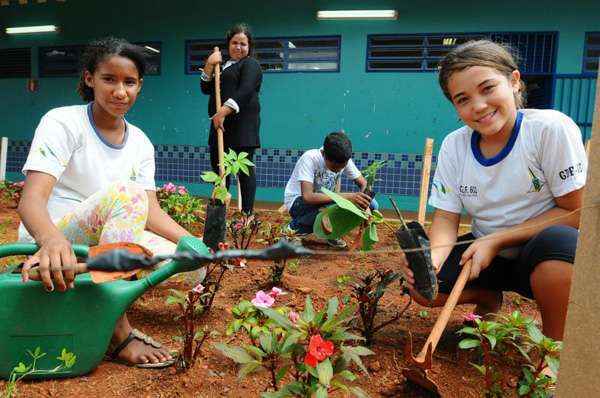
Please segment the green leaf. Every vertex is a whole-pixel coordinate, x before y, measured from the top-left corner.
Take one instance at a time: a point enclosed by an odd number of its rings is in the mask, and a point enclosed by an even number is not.
[[[359,387],[355,386],[351,387],[350,388],[350,392],[355,396],[359,398],[369,398],[368,394],[363,390]]]
[[[361,356],[374,355],[375,353],[369,349],[363,346],[353,346],[355,347],[351,347],[352,352],[357,355]]]
[[[241,159],[241,164],[248,166],[255,166],[255,164],[248,159],[243,159],[242,161]]]
[[[371,223],[363,232],[362,237],[362,251],[370,251],[375,243],[379,241],[377,233],[377,227],[375,223]]]
[[[248,167],[244,164],[239,164],[239,168],[244,174],[249,175],[250,173]]]
[[[266,355],[266,353],[259,348],[255,346],[251,345],[245,345],[244,347],[247,352],[254,355],[257,359],[261,359],[265,357]]]
[[[292,329],[293,325],[286,316],[284,316],[278,312],[270,308],[263,307],[259,307],[259,310],[265,315],[279,325],[283,327],[287,330]]]
[[[279,350],[280,353],[286,353],[292,348],[294,344],[296,344],[302,335],[302,333],[298,331],[293,331],[288,334]]]
[[[201,176],[202,180],[206,182],[213,183],[219,178],[219,175],[211,171],[207,172],[204,172]]]
[[[330,298],[328,302],[327,311],[327,320],[335,319],[334,318],[334,317],[338,310],[339,305],[339,301],[337,297],[333,296],[335,297]]]
[[[481,345],[481,344],[480,340],[476,339],[464,339],[459,342],[459,348],[464,349],[469,349],[477,347]]]
[[[239,161],[243,160],[243,159],[248,157],[248,153],[242,151],[242,152],[239,153],[237,159]]]
[[[496,336],[492,335],[485,334],[487,335],[483,335],[487,338],[490,343],[491,350],[494,350],[495,347],[497,342]]]
[[[268,354],[269,354],[273,352],[272,339],[271,335],[269,334],[261,334],[259,338],[261,348]]]
[[[242,366],[241,366],[239,371],[238,373],[238,377],[240,380],[249,374],[254,372],[260,369],[261,368],[263,368],[261,363],[257,361],[252,361],[247,363],[246,363]]]
[[[314,320],[315,314],[310,295],[307,295],[305,302],[305,306],[304,310],[301,315],[301,317],[306,323],[310,323]]]
[[[316,392],[315,398],[326,398],[328,397],[327,388],[322,386],[319,386]]]
[[[217,343],[213,346],[227,357],[240,364],[246,364],[255,360],[243,349],[239,347],[234,347],[221,343]]]
[[[537,326],[533,324],[528,324],[527,327],[527,331],[532,341],[537,344],[541,343],[544,338],[544,336]]]
[[[333,376],[333,368],[329,358],[328,358],[323,361],[317,365],[317,370],[319,381],[322,385],[328,387],[330,383]]]
[[[357,376],[352,372],[349,370],[345,369],[340,372],[339,373],[340,376],[347,380],[351,382],[355,380],[356,380]]]
[[[470,363],[474,368],[478,370],[481,375],[484,376],[486,375],[487,371],[486,367],[482,365],[478,365],[473,363]]]
[[[276,378],[275,379],[278,384],[285,376],[290,367],[290,365],[286,365],[278,370],[276,374]]]
[[[322,187],[321,191],[334,201],[339,207],[352,213],[366,220],[368,218],[364,211],[360,209],[352,202],[336,193],[331,191],[326,188]]]
[[[521,384],[518,389],[518,392],[519,396],[523,396],[529,393],[530,392],[530,388],[529,385],[525,384]]]
[[[546,354],[545,359],[545,360],[550,369],[555,375],[558,374],[560,363],[560,362],[559,358],[547,355]]]
[[[194,336],[194,340],[199,341],[203,338],[205,334],[204,331],[200,330],[197,330]]]
[[[27,372],[28,368],[23,362],[19,362],[18,366],[17,366],[13,368],[13,372],[18,373],[23,373]]]

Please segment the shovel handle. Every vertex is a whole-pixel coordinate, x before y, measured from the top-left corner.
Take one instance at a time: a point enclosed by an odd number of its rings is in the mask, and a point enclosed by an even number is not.
[[[222,129],[218,128],[217,131],[218,156],[219,168],[219,174],[222,179],[222,184],[225,185],[225,182],[223,178],[225,173],[224,166],[224,142],[223,133]],[[216,112],[220,111],[222,104],[221,98],[220,81],[221,76],[220,67],[220,63],[216,63],[214,71],[215,77],[215,98]]]
[[[427,354],[428,346],[431,346],[431,354],[435,351],[437,345],[462,292],[468,280],[471,270],[472,260],[468,260],[463,267],[456,281],[450,294],[445,303],[443,308],[436,321],[429,336],[417,358],[418,361],[424,361]]]
[[[35,244],[31,243],[12,243],[0,245],[0,258],[21,255],[33,255],[39,250],[39,246]],[[75,245],[71,245],[76,256],[82,258],[87,258],[89,251],[89,247],[84,245]]]

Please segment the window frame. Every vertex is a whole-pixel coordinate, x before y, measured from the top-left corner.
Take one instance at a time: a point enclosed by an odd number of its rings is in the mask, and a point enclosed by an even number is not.
[[[0,79],[15,79],[28,78],[26,79],[32,78],[32,67],[33,69],[32,60],[32,47],[9,47],[5,48],[1,48],[0,52],[18,51],[22,50],[24,56],[27,51],[28,56],[25,57],[25,64],[22,73],[13,75],[0,75]]]
[[[260,63],[263,73],[339,73],[341,69],[341,63],[342,39],[341,35],[319,35],[317,36],[292,36],[260,37],[254,38],[254,51],[253,56]],[[334,39],[338,42],[336,46],[325,46],[320,48],[329,49],[335,49],[337,56],[333,58],[315,59],[317,58],[309,58],[290,61],[289,54],[294,52],[289,52],[289,42],[295,40],[320,40],[318,39],[329,40]],[[262,51],[271,49],[269,47],[261,48],[257,48],[257,44],[270,41],[280,41],[284,50],[283,63],[285,69],[279,70],[265,69],[264,65],[268,63],[260,59],[257,55]],[[226,49],[226,42],[222,39],[189,39],[185,41],[185,57],[184,70],[186,75],[200,75],[202,71],[191,71],[190,52],[190,47],[195,44],[209,44],[213,46],[219,45],[225,59],[228,51],[223,49],[222,44]],[[338,65],[335,69],[323,70],[290,70],[287,66],[294,63],[300,63],[303,62],[311,63],[326,62],[334,62]],[[306,49],[318,49],[319,47],[314,46],[312,47],[306,47]],[[209,49],[206,55],[211,54]]]
[[[591,57],[587,54],[590,47],[595,50],[600,51],[600,44],[591,45],[588,41],[591,37],[596,36],[600,41],[600,31],[592,31],[588,32],[585,32],[584,41],[584,48],[582,60],[582,74],[586,76],[596,76],[599,70],[591,71],[587,69],[587,63],[594,60],[595,57]],[[595,59],[597,63],[600,57]]]

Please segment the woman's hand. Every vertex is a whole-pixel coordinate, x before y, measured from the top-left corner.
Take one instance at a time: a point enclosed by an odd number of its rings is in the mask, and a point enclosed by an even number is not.
[[[209,56],[206,62],[206,64],[210,65],[214,67],[217,64],[222,63],[222,55],[219,49],[219,47],[214,47],[213,53]]]
[[[479,276],[480,272],[487,268],[500,250],[500,247],[497,240],[493,239],[484,239],[480,240],[478,239],[469,246],[462,256],[460,263],[462,266],[470,259],[472,259],[471,274],[470,272],[469,280],[475,279]]]
[[[35,264],[38,264],[39,277],[33,277],[30,279],[41,280],[47,291],[53,291],[55,282],[59,291],[65,291],[69,288],[74,288],[75,270],[77,261],[70,242],[63,236],[52,236],[40,243],[40,248],[37,253],[30,257],[24,262],[22,270],[22,276],[23,282],[27,282],[30,278],[29,271]]]

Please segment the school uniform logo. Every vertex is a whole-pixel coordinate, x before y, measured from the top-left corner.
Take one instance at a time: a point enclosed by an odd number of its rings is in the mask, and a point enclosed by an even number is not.
[[[478,195],[478,190],[477,186],[473,185],[459,185],[459,196],[464,197],[475,197],[475,199]]]
[[[545,184],[545,181],[543,181],[538,177],[536,175],[532,170],[528,167],[529,176],[531,181],[531,187],[528,193],[536,192],[540,192]]]
[[[564,181],[575,176],[575,174],[578,174],[583,173],[583,163],[579,162],[579,163],[573,166],[571,166],[559,172],[559,177]]]
[[[450,192],[450,189],[443,184],[439,181],[434,180],[432,183],[432,187],[434,188],[440,193],[444,195]]]

